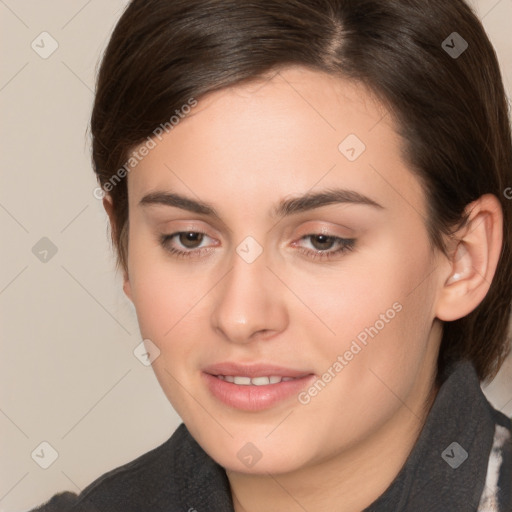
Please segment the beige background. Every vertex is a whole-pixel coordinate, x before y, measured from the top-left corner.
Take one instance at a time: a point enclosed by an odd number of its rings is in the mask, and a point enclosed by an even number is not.
[[[113,273],[113,261],[106,234],[106,216],[92,192],[96,185],[90,165],[88,127],[97,63],[126,0],[48,0],[44,1],[0,0],[0,25],[2,61],[0,91],[2,167],[0,193],[0,222],[3,230],[0,275],[0,297],[2,354],[0,372],[0,512],[23,512],[62,490],[79,491],[106,471],[131,460],[166,440],[180,422],[161,390],[150,367],[145,367],[132,352],[141,341],[132,304],[122,294],[120,278]],[[482,0],[473,2],[497,50],[509,95],[512,90],[512,0]],[[496,407],[512,417],[512,363],[510,358],[497,379],[485,390]],[[59,456],[47,470],[38,465],[50,462],[51,449],[41,443],[48,442]],[[48,237],[57,250],[54,255],[45,243],[41,238]],[[52,44],[58,44],[57,50],[46,59],[39,56],[52,49]]]

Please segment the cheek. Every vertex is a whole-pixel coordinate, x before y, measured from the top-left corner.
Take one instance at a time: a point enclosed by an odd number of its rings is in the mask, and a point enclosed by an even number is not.
[[[163,351],[165,340],[172,338],[174,334],[194,311],[194,306],[199,300],[202,294],[201,283],[196,282],[194,276],[183,272],[180,266],[172,263],[158,244],[148,234],[135,230],[133,224],[131,226],[128,264],[132,299],[136,310],[138,321],[142,336],[153,341]]]
[[[196,305],[204,294],[200,284],[191,282],[183,277],[155,266],[150,269],[148,264],[144,270],[140,272],[132,285],[135,306],[142,335],[151,339],[157,344],[163,345],[174,338],[180,332],[187,331],[187,326],[197,324],[197,312]],[[162,346],[161,351],[166,347]]]
[[[357,269],[351,268],[351,272],[342,278],[339,283],[324,283],[325,300],[316,302],[318,307],[335,332],[337,336],[324,336],[325,343],[321,352],[326,371],[341,355],[344,367],[332,388],[334,395],[328,397],[347,405],[347,399],[357,410],[366,408],[370,401],[377,410],[393,402],[393,395],[386,392],[386,384],[400,396],[406,396],[424,363],[426,351],[430,350],[429,337],[432,327],[435,290],[429,277],[433,269],[427,241],[419,240],[414,250],[407,242],[400,248],[398,240],[381,247],[378,258],[373,258]],[[324,309],[319,308],[324,303]]]
[[[196,384],[190,381],[198,355],[201,351],[193,340],[199,338],[197,335],[198,329],[204,333],[205,320],[200,301],[205,294],[208,288],[202,289],[201,284],[177,271],[176,267],[155,258],[152,262],[148,254],[146,258],[132,259],[132,283],[133,299],[142,338],[151,340],[158,348],[161,354],[151,363],[154,373],[168,399],[180,416],[189,417],[187,412],[190,405],[186,393],[182,393],[182,387],[192,390]]]
[[[342,345],[358,335],[376,324],[377,330],[382,331],[384,321],[386,331],[393,323],[397,329],[405,317],[414,317],[413,326],[422,314],[431,315],[431,294],[426,296],[429,281],[427,278],[432,270],[427,241],[420,239],[413,249],[408,240],[383,236],[380,240],[376,240],[371,250],[364,248],[358,253],[350,254],[340,265],[338,269],[324,270],[299,277],[293,276],[291,270],[287,280],[295,283],[295,292],[315,315],[307,315],[301,322],[308,321],[312,327],[314,323],[320,328],[324,339],[333,341],[327,345],[337,349]],[[408,313],[399,315],[396,310],[403,308]]]
[[[426,353],[430,349],[429,340],[433,317],[434,286],[428,277],[433,270],[428,240],[419,239],[413,248],[407,240],[394,239],[379,244],[379,250],[360,260],[345,272],[340,272],[336,278],[327,276],[320,280],[309,296],[311,307],[333,331],[335,335],[326,330],[314,348],[316,361],[321,361],[319,371],[337,374],[330,389],[317,403],[328,408],[330,399],[346,410],[352,410],[352,419],[370,414],[369,409],[384,415],[396,405],[396,398],[389,388],[400,396],[408,395],[425,361]]]

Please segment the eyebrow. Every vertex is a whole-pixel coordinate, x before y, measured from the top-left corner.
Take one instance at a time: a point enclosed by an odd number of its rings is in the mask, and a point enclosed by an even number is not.
[[[285,199],[279,202],[271,211],[271,216],[280,218],[334,204],[357,204],[369,206],[379,209],[384,209],[384,207],[372,199],[358,192],[344,189],[329,189],[318,193],[307,193],[301,196]],[[185,210],[195,213],[215,217],[219,219],[221,218],[213,206],[207,203],[198,201],[182,195],[170,192],[156,191],[146,195],[140,200],[139,204],[143,206],[156,205],[161,205],[179,208]]]

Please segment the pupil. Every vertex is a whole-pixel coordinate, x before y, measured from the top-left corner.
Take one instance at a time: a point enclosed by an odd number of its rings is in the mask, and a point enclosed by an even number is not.
[[[181,233],[180,236],[180,241],[183,245],[184,246],[188,248],[194,248],[194,245],[201,242],[202,240],[203,235],[200,233],[189,232],[187,233]]]
[[[329,248],[331,247],[333,242],[333,238],[329,236],[323,235],[318,235],[314,237],[313,238],[313,245],[320,250],[324,250]],[[315,240],[317,240],[321,243],[315,243]]]

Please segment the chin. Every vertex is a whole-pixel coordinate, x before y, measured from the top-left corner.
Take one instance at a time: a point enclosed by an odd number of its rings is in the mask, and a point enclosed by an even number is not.
[[[233,438],[226,433],[219,437],[217,431],[201,432],[189,429],[194,438],[210,456],[227,471],[248,474],[280,474],[292,472],[298,470],[312,462],[315,458],[314,448],[311,444],[311,436],[303,435],[292,435],[284,429],[281,436],[269,434],[275,426],[269,429],[265,426],[246,428],[239,426],[237,434],[233,430]]]
[[[228,456],[225,454],[219,454],[219,457],[215,457],[215,453],[211,455],[213,459],[223,467],[228,473],[231,472],[241,473],[249,475],[266,475],[270,474],[274,475],[290,473],[299,470],[307,465],[307,460],[301,461],[295,459],[296,454],[292,453],[278,453],[274,452],[273,454],[262,454],[260,459],[252,463],[240,461],[236,454]]]

